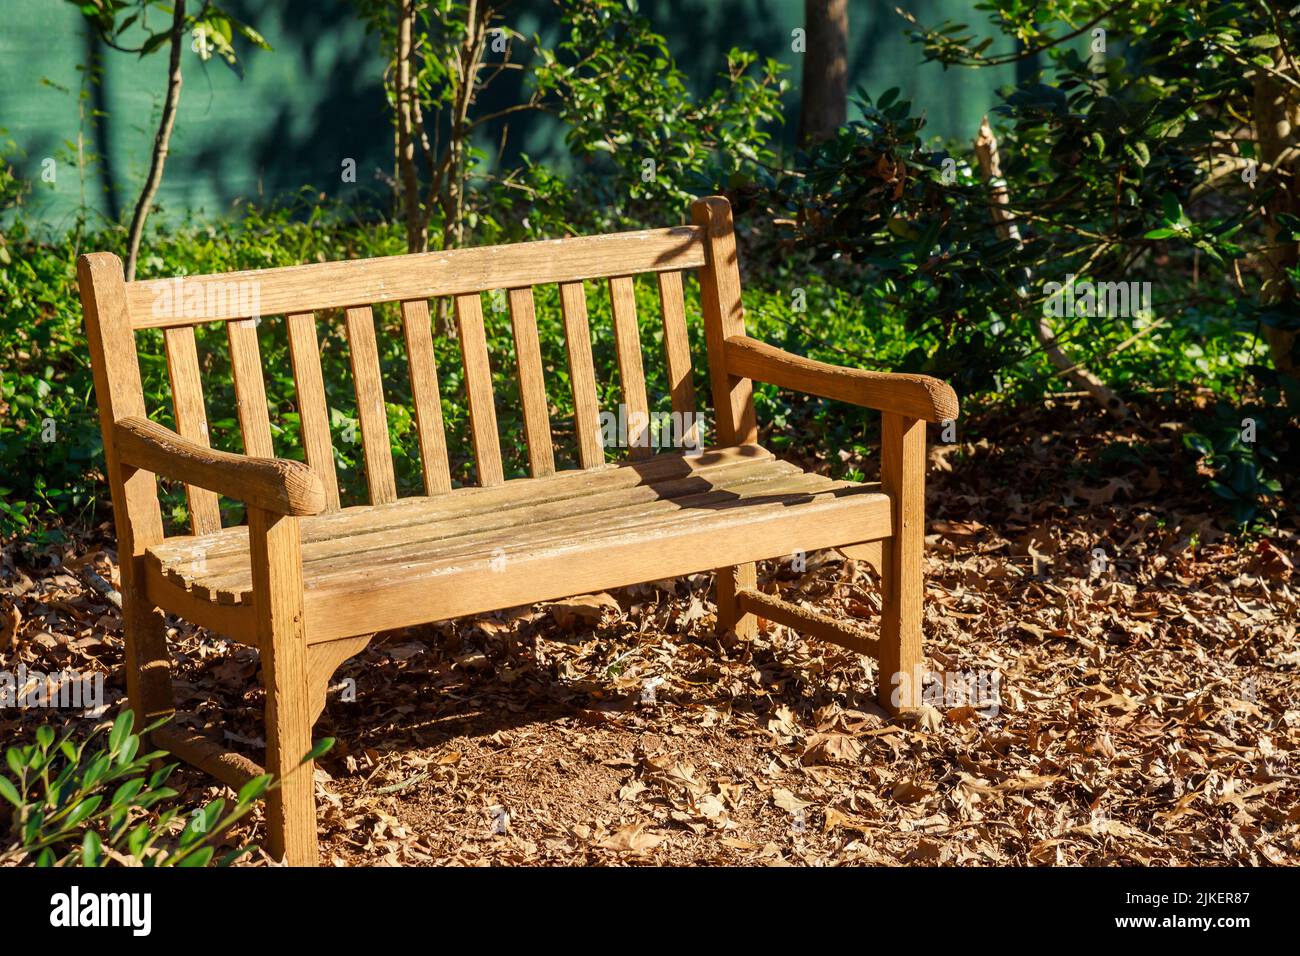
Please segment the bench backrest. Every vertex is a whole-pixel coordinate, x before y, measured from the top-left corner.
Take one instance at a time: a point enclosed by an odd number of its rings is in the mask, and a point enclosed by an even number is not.
[[[730,207],[723,197],[707,197],[693,203],[691,225],[635,232],[191,277],[124,282],[118,257],[103,253],[81,257],[79,276],[115,508],[154,529],[157,520],[134,512],[159,510],[153,476],[122,475],[112,447],[112,421],[145,412],[135,332],[162,329],[177,430],[183,436],[207,445],[207,418],[194,327],[208,323],[225,323],[243,450],[252,456],[274,456],[256,321],[283,316],[287,331],[305,459],[322,481],[331,510],[340,504],[316,324],[321,311],[343,309],[370,502],[380,504],[397,497],[373,309],[378,303],[399,303],[425,494],[443,494],[452,488],[431,329],[430,300],[448,296],[454,304],[476,469],[482,486],[505,481],[480,294],[503,289],[508,298],[529,467],[535,478],[556,471],[532,288],[558,284],[573,400],[577,460],[583,469],[605,463],[584,280],[608,281],[622,397],[629,421],[642,424],[649,412],[632,277],[652,273],[657,279],[672,411],[681,415],[696,413],[682,280],[683,272],[697,268],[716,417],[710,444],[733,445],[756,440],[751,383],[728,375],[723,364],[723,339],[744,332],[738,268]],[[187,493],[193,533],[207,533],[221,527],[216,495],[190,486]],[[652,452],[632,434],[630,454],[637,458]]]

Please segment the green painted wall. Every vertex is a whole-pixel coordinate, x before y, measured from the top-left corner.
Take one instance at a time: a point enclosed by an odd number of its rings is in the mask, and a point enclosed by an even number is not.
[[[375,172],[391,170],[392,137],[386,114],[376,42],[366,34],[346,0],[242,0],[226,6],[261,30],[275,51],[241,50],[245,60],[242,80],[218,60],[205,63],[187,50],[181,109],[159,200],[169,217],[224,215],[236,201],[272,197],[307,185],[334,196],[355,198],[358,191],[382,195],[385,188]],[[0,35],[0,125],[21,151],[12,163],[35,184],[27,204],[30,217],[54,230],[68,225],[83,205],[96,215],[126,217],[145,174],[165,81],[165,52],[142,59],[110,50],[98,50],[75,7],[63,0],[6,0]],[[896,85],[927,111],[934,134],[969,138],[994,99],[995,86],[1012,81],[1011,71],[949,72],[920,62],[919,49],[907,41],[893,1],[859,0],[851,4],[850,87],[861,85],[876,94]],[[800,55],[790,51],[790,31],[802,24],[802,0],[642,0],[641,7],[668,38],[677,59],[699,90],[709,90],[730,46],[750,48],[788,63],[793,90],[787,102],[786,140],[796,128]],[[558,128],[545,117],[511,126],[511,143],[535,156],[561,160],[562,146]],[[523,32],[552,35],[557,27],[549,0],[516,2],[510,24]],[[925,22],[937,22],[949,15],[980,23],[971,0],[898,0]],[[339,170],[344,157],[357,160],[358,183],[342,184]],[[56,182],[42,182],[43,160],[55,160]],[[89,83],[84,63],[98,61],[100,83]]]

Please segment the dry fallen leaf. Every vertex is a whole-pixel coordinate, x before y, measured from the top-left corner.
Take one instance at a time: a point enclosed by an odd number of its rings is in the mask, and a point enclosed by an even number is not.
[[[775,806],[795,815],[812,804],[808,801],[804,801],[798,798],[789,790],[782,788],[774,788],[772,792],[772,799]]]
[[[622,828],[612,835],[599,842],[597,846],[603,849],[639,854],[647,852],[658,846],[666,837],[658,834],[646,832],[647,823],[643,822],[638,822]]]
[[[14,641],[21,623],[22,617],[16,603],[9,606],[7,610],[0,616],[0,651],[6,651]]]
[[[935,790],[905,779],[896,784],[891,792],[891,798],[896,802],[904,804],[918,802],[933,794]]]
[[[856,764],[861,754],[861,747],[851,736],[835,733],[818,734],[811,738],[808,745],[801,755],[801,760],[805,765],[814,764]]]
[[[607,615],[622,616],[622,610],[617,601],[607,593],[601,592],[596,594],[581,595],[548,605],[548,610],[558,626],[565,630],[572,629],[579,621],[586,625],[599,624]]]

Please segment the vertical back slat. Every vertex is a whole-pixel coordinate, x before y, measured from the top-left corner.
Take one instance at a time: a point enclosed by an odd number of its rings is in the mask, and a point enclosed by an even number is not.
[[[672,410],[680,414],[694,414],[696,407],[689,341],[686,323],[682,279],[681,272],[663,272],[657,274],[664,333],[664,347]]]
[[[336,511],[341,507],[330,430],[329,416],[323,380],[315,317],[311,312],[286,315],[287,330],[297,397],[303,445],[307,462],[321,480],[326,496],[327,510]]]
[[[580,466],[588,468],[605,463],[599,428],[599,407],[594,372],[584,284],[580,282],[560,284],[562,309],[574,402],[575,426]]]
[[[616,348],[624,401],[627,409],[627,439],[632,459],[646,458],[652,454],[649,439],[649,409],[646,391],[639,331],[637,323],[634,284],[631,276],[610,278],[609,284]]]
[[[177,431],[181,436],[206,446],[210,444],[194,331],[192,325],[164,329],[164,337]],[[194,485],[186,485],[186,492],[193,534],[202,535],[221,530],[220,513],[217,494]]]
[[[480,483],[484,487],[501,484],[504,480],[489,361],[479,293],[455,296],[456,320],[460,339],[473,441]]]
[[[257,332],[257,323],[254,319],[232,320],[226,325],[238,412],[245,454],[257,457],[274,457]]]
[[[368,487],[372,505],[395,501],[396,490],[373,315],[369,306],[347,308],[346,319],[351,365],[356,392],[358,415],[361,429]]]
[[[554,474],[555,467],[539,340],[532,289],[526,287],[509,290],[509,306],[515,342],[519,385],[531,474],[535,477]]]
[[[420,448],[425,492],[429,495],[445,494],[451,490],[450,472],[428,304],[425,299],[403,301],[401,307],[412,393]]]

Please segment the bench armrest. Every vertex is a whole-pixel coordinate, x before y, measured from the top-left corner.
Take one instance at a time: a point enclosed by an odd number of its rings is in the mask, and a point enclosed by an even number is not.
[[[326,501],[322,483],[305,463],[285,459],[254,457],[215,450],[185,438],[157,423],[138,417],[127,417],[114,422],[115,451],[123,463],[196,486],[244,502],[247,506],[286,516],[316,515],[325,509]]]
[[[747,336],[739,335],[725,338],[725,364],[729,374],[768,383],[806,393],[931,422],[942,422],[957,418],[959,406],[955,392],[946,382],[924,375],[876,372],[838,366],[799,356]]]

